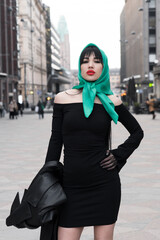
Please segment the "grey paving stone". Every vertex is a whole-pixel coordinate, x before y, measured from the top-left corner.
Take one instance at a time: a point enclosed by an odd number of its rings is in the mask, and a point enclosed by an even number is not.
[[[135,115],[144,130],[145,136],[140,146],[129,159],[127,163],[120,173],[122,188],[122,198],[118,221],[116,223],[114,240],[156,240],[160,239],[160,151],[159,145],[160,141],[160,114],[157,113],[157,118],[153,121],[150,115]],[[0,207],[0,240],[39,240],[39,230],[17,229],[14,227],[6,227],[5,220],[9,213],[10,206],[17,191],[19,191],[22,197],[24,188],[27,188],[33,178],[42,166],[44,162],[51,130],[51,126],[52,114],[45,114],[44,120],[39,120],[37,114],[27,114],[15,120],[9,120],[7,114],[5,118],[0,119]],[[119,122],[117,126],[112,123],[112,128],[113,148],[125,140],[128,136],[128,133]],[[93,239],[93,227],[86,227],[82,233],[81,240],[89,240]],[[63,160],[63,152],[60,160]]]

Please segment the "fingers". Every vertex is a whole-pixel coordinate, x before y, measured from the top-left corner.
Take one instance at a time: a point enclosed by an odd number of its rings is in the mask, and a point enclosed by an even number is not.
[[[115,168],[117,165],[117,161],[112,153],[109,153],[111,154],[100,162],[100,166],[103,168],[106,168],[107,170],[111,170]]]

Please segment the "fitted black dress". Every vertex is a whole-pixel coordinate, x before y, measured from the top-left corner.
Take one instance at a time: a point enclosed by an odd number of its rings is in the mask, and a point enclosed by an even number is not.
[[[118,166],[113,170],[109,170],[103,169],[100,165],[100,161],[104,159],[108,145],[108,135],[110,131],[111,119],[102,104],[94,104],[94,109],[88,119],[84,115],[82,103],[69,103],[67,104],[54,104],[54,109],[52,125],[52,133],[46,158],[46,161],[59,160],[61,152],[62,146],[64,143],[64,165],[62,186],[67,196],[67,202],[63,204],[60,212],[59,225],[63,227],[76,227],[85,226],[106,225],[115,223],[117,219],[119,209],[121,194],[121,186],[118,172],[132,152],[137,148],[143,136],[143,132],[140,126],[136,120],[122,104],[114,108],[119,116],[119,121],[126,127],[130,134],[129,138],[121,145],[116,149],[111,150],[118,162]]]

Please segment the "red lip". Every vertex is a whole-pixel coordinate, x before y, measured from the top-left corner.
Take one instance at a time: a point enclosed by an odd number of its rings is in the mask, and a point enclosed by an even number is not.
[[[86,73],[89,75],[94,75],[96,73],[92,70],[88,70]]]

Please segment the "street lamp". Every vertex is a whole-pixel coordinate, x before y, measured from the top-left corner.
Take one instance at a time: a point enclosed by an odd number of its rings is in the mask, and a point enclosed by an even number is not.
[[[24,63],[24,83],[25,97],[25,106],[27,106],[27,85],[26,72],[26,63]]]
[[[43,82],[42,69],[42,37],[40,36],[38,40],[40,41],[40,45],[41,59],[41,92],[42,102],[43,100]]]

